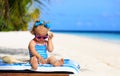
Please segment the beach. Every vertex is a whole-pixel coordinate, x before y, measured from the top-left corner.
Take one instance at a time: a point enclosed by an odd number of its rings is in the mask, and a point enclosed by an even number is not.
[[[79,75],[82,76],[120,76],[120,44],[118,43],[114,43],[107,41],[98,39],[88,38],[87,37],[71,35],[59,33],[54,33],[53,43],[54,45],[54,50],[53,54],[59,57],[68,58],[80,64],[81,68],[80,69]],[[7,55],[12,55],[19,59],[25,59],[25,60],[29,59],[28,52],[28,46],[29,42],[34,36],[29,33],[31,32],[27,31],[20,31],[16,32],[0,32],[0,57]]]

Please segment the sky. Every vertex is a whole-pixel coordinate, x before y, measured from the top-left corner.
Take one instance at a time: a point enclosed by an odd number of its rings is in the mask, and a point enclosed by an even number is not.
[[[48,9],[44,8],[43,7],[42,13],[40,19],[47,21],[49,21],[51,24],[51,29],[54,30],[69,30],[86,31],[120,31],[120,0],[51,0],[51,2],[47,3],[46,1],[45,4],[49,7]]]

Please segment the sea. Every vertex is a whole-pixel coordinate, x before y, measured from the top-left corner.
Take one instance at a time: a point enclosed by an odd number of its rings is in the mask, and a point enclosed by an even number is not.
[[[66,31],[55,31],[55,33],[69,34],[72,35],[79,36],[83,36],[84,37],[98,39],[103,40],[115,43],[119,43],[120,45],[120,32],[102,32],[104,31],[100,32],[102,31],[98,32],[100,31],[96,32],[94,32],[88,31],[90,32],[86,31],[81,31],[83,32],[79,31],[68,31],[70,32]]]

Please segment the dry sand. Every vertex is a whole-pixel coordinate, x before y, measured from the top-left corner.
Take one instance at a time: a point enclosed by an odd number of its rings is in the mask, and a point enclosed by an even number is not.
[[[81,67],[79,75],[82,76],[120,76],[120,44],[98,39],[86,38],[86,37],[70,35],[66,34],[54,33],[54,37],[53,41],[55,49],[54,50],[54,54],[59,56],[60,57],[68,58],[73,60],[81,65]],[[28,31],[22,31],[24,32],[19,31],[21,32],[0,32],[0,57],[5,56],[3,55],[8,55],[12,54],[18,58],[24,59],[28,59],[29,58],[28,53],[28,49],[27,51],[29,41],[34,37],[34,36],[29,33]],[[18,50],[17,51],[17,52],[14,51]]]

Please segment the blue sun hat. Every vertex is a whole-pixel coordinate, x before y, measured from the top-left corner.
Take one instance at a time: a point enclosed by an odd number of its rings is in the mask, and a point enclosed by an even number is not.
[[[35,24],[36,27],[39,26],[45,25],[43,26],[49,29],[51,25],[50,23],[47,23],[41,20],[42,21],[37,21]]]

